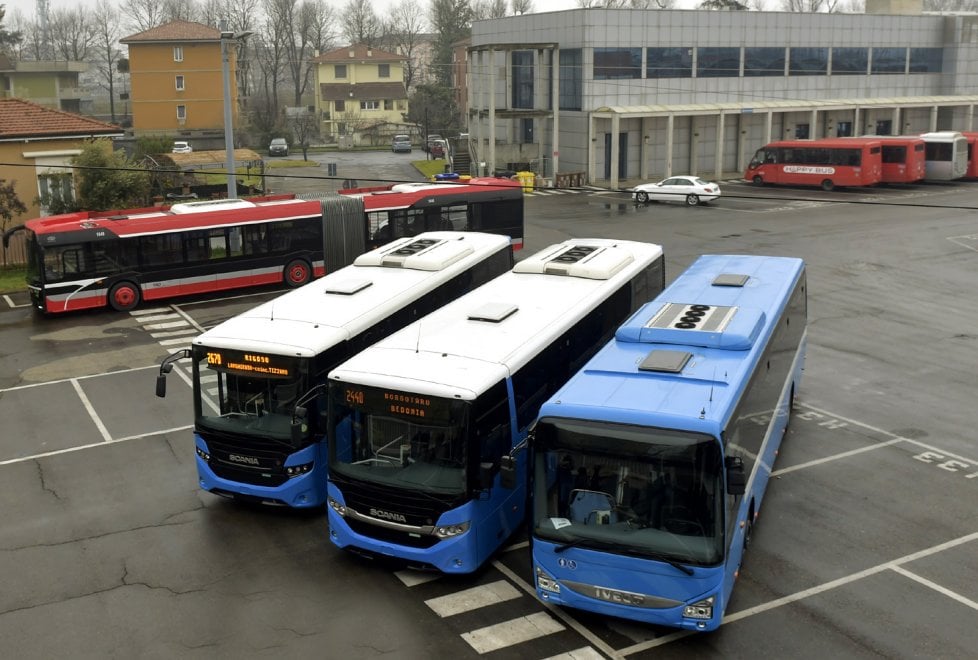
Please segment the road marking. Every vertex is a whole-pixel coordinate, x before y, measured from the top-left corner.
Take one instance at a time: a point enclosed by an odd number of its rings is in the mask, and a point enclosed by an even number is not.
[[[180,327],[186,327],[188,323],[184,320],[177,321],[160,323],[149,324],[144,326],[147,330],[163,330]]]
[[[137,320],[141,323],[169,320],[180,318],[180,316],[172,311],[165,313],[143,316],[138,316]]]
[[[899,566],[893,566],[892,570],[936,591],[975,610],[978,610],[978,603],[967,598],[940,585],[907,570]]]
[[[544,611],[461,634],[462,638],[480,654],[484,654],[565,630],[563,625]]]
[[[889,570],[904,573],[900,569],[900,565],[912,562],[944,551],[957,546],[978,540],[978,531],[904,556],[891,561],[876,565],[841,578],[834,580],[725,616],[720,625],[725,625],[802,600]],[[696,633],[689,631],[681,631],[618,650],[621,654],[628,655],[660,646]],[[972,602],[965,599],[967,605]],[[943,593],[942,588],[937,589]]]
[[[149,369],[158,369],[160,365],[152,365],[148,366],[124,369],[97,374],[92,374],[83,376],[79,376],[22,385],[14,386],[8,388],[0,389],[0,394],[19,390],[45,386],[89,379],[113,375],[129,373]]]
[[[172,309],[169,307],[157,307],[155,308],[147,308],[131,310],[130,313],[133,316],[154,315],[152,314],[167,313],[172,312]]]
[[[158,343],[163,346],[179,345],[185,347],[189,346],[190,342],[190,337],[185,335],[186,336],[169,339],[161,340],[160,339]]]
[[[179,330],[175,330],[150,333],[150,336],[155,339],[166,337],[181,336],[190,338],[200,333],[194,328],[187,327]]]
[[[441,578],[443,574],[437,573],[421,572],[414,570],[404,570],[395,572],[395,576],[407,587],[412,587],[433,581]]]
[[[105,442],[111,442],[112,438],[107,429],[102,422],[87,396],[82,389],[80,383],[75,379],[71,379],[71,383],[86,410],[89,414],[103,438]]]
[[[0,466],[8,465],[36,460],[47,457],[70,453],[82,450],[100,447],[104,447],[110,444],[114,444],[160,435],[193,429],[193,424],[168,429],[129,436],[103,442],[84,445],[46,452],[29,456],[0,461]]]
[[[3,297],[6,302],[10,308],[29,307],[31,306],[31,302],[29,301],[23,304],[16,304],[10,296],[4,293]]]
[[[578,649],[547,658],[544,660],[604,660],[604,656],[599,653],[591,647],[585,647]]]
[[[443,596],[426,600],[425,604],[441,617],[445,618],[522,597],[521,593],[507,581],[500,580],[491,583],[475,587]]]
[[[904,438],[898,437],[890,440],[833,455],[780,469],[772,471],[770,477],[777,477],[791,472],[826,463],[856,455],[866,452],[894,445],[904,441]]]

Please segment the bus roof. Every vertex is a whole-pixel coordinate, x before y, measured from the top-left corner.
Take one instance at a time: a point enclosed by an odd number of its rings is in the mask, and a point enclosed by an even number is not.
[[[733,411],[740,390],[749,377],[777,318],[805,267],[801,258],[704,254],[655,299],[641,308],[618,329],[615,339],[610,342],[541,407],[540,416],[587,419],[672,428],[717,435]],[[674,315],[692,304],[712,307],[697,327],[676,329]],[[726,276],[721,283],[715,283],[718,275]]]
[[[931,142],[949,142],[962,139],[966,139],[962,133],[954,131],[937,131],[933,132],[920,133],[920,137],[926,141]]]
[[[606,239],[572,239],[545,249],[516,264],[513,270],[506,273],[361,352],[332,371],[329,375],[345,381],[470,400],[522,366],[584,316],[597,304],[662,256],[661,245]],[[586,246],[590,252],[582,258],[578,249]]]
[[[510,239],[506,236],[473,232],[425,232],[414,237],[399,239],[358,257],[354,263],[230,319],[194,339],[193,344],[282,355],[311,357],[367,329],[403,306],[406,300],[419,297],[489,256],[510,247]],[[410,254],[394,254],[407,250]]]
[[[253,200],[210,200],[203,202],[182,203],[171,206],[105,211],[84,211],[33,219],[26,222],[26,227],[37,234],[46,236],[45,245],[95,240],[106,240],[116,237],[181,231],[196,228],[207,228],[267,221],[273,219],[287,219],[322,215],[321,202],[284,198],[268,198]]]
[[[782,140],[774,141],[767,144],[762,148],[782,147],[805,148],[817,147],[832,148],[853,148],[854,145],[863,146],[871,146],[874,142],[878,143],[874,136],[867,136],[865,137],[843,137],[812,139],[804,139]]]

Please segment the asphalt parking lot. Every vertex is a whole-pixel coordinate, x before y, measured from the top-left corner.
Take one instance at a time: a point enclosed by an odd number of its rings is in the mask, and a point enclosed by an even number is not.
[[[158,361],[202,330],[272,295],[275,291],[141,308],[130,314],[102,312],[46,320],[32,315],[18,294],[7,297],[0,319],[5,348],[0,356],[0,491],[6,505],[0,515],[0,565],[6,578],[0,598],[0,633],[11,657],[219,657],[279,654],[326,657],[591,658],[734,657],[971,658],[975,654],[974,629],[978,616],[978,454],[974,441],[978,311],[970,302],[978,264],[978,186],[898,189],[844,197],[850,205],[812,191],[757,189],[729,183],[724,198],[709,206],[635,205],[620,193],[593,190],[532,196],[527,200],[527,253],[567,236],[599,235],[660,242],[667,254],[667,277],[707,251],[802,255],[809,264],[809,351],[801,392],[724,625],[715,634],[693,635],[544,606],[532,594],[525,539],[517,538],[486,567],[472,576],[446,577],[372,564],[337,551],[326,539],[325,516],[240,506],[199,491],[195,483],[188,384],[171,376],[166,400],[152,395]]]

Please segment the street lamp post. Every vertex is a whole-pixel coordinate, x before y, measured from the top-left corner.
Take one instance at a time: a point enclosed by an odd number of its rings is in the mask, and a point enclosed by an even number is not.
[[[233,135],[233,107],[231,95],[230,62],[230,47],[239,40],[251,35],[250,31],[236,33],[226,29],[226,24],[222,21],[220,34],[222,65],[224,105],[224,131],[226,154],[227,180],[227,199],[235,199],[237,195]]]

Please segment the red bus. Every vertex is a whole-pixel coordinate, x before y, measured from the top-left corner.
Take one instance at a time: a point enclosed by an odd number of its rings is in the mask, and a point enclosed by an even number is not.
[[[357,255],[393,239],[444,228],[508,235],[515,249],[523,245],[523,192],[518,182],[500,178],[474,184],[397,184],[384,191],[349,191],[348,195],[324,194],[318,199],[300,199],[293,195],[180,203],[169,206],[98,212],[80,212],[34,219],[5,233],[5,243],[13,232],[25,230],[27,250],[27,283],[34,307],[46,314],[109,306],[118,311],[130,311],[142,301],[252,286],[284,284],[293,288],[352,262]]]
[[[978,152],[976,152],[976,143],[978,143],[978,132],[966,132],[962,131],[961,133],[967,141],[968,166],[965,178],[972,179],[978,178]]]
[[[523,242],[523,192],[520,182],[509,178],[479,177],[462,182],[453,181],[400,183],[387,186],[345,189],[340,194],[357,196],[363,200],[367,219],[368,246],[373,248],[404,236],[412,236],[424,231],[453,230],[503,234],[511,237],[513,249],[521,249]]]
[[[926,176],[926,160],[925,141],[919,136],[868,136],[864,138],[848,138],[852,139],[865,139],[880,140],[882,149],[882,183],[914,183],[924,180]]]
[[[861,138],[827,138],[814,140],[789,140],[770,143],[757,151],[745,171],[744,178],[758,185],[777,184],[816,186],[828,191],[838,186],[871,186],[880,182],[882,175],[881,141]]]

